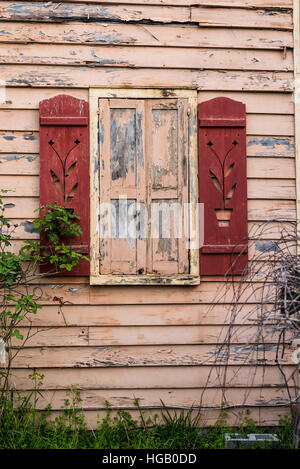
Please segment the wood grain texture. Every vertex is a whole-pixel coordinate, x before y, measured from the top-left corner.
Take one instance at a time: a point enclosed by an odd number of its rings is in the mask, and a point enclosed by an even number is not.
[[[240,8],[225,8],[227,9],[210,7],[195,7],[191,9],[191,21],[195,22],[196,20],[201,26],[228,27],[245,27],[260,28],[284,29],[289,30],[293,28],[292,17],[292,11],[285,11],[275,10],[271,13],[266,9],[249,10]]]
[[[57,368],[78,368],[133,367],[145,366],[149,367],[154,366],[189,366],[212,365],[216,363],[216,355],[217,349],[212,346],[206,345],[146,346],[119,346],[86,347],[82,348],[78,347],[58,347],[28,348],[21,350],[14,359],[14,367],[21,368],[38,367]],[[238,345],[232,345],[228,364],[233,365],[254,365],[258,360],[266,365],[270,365],[274,363],[274,354],[277,348],[276,344],[266,344],[257,351],[257,346],[253,345],[253,349],[247,348],[248,352],[242,352],[242,347]],[[284,364],[292,364],[290,351],[286,349],[285,354],[281,361]],[[220,358],[218,364],[223,364],[226,362]]]
[[[24,348],[37,347],[65,347],[94,346],[101,347],[105,346],[154,345],[175,345],[222,344],[229,332],[229,328],[223,325],[179,326],[148,326],[136,326],[92,327],[88,326],[84,327],[51,327],[47,328],[37,327],[28,328],[22,327],[18,328],[20,332],[24,337],[28,337]],[[257,329],[254,324],[251,326],[247,325],[235,326],[230,329],[232,343],[243,344],[254,343],[257,333]],[[264,343],[271,344],[277,342],[279,334],[272,333],[271,327]],[[19,346],[19,339],[13,338],[12,344],[15,348]],[[291,333],[286,336],[287,341],[291,339]]]
[[[154,309],[152,305],[139,305],[135,304],[125,305],[86,305],[84,309],[80,306],[76,305],[65,305],[63,309],[63,316],[57,305],[53,305],[44,306],[38,315],[31,315],[29,318],[33,327],[60,327],[64,326],[73,327],[89,327],[152,326],[191,326],[214,325],[223,325],[229,323],[231,314],[230,305],[184,304],[177,305],[175,304],[157,305]],[[251,324],[257,317],[252,305],[241,306],[237,316],[236,324],[243,323]],[[28,321],[24,320],[21,325],[24,327],[28,325]]]
[[[33,315],[29,316],[32,326],[45,328],[50,327],[61,327],[65,326],[72,327],[102,327],[109,328],[128,326],[143,326],[144,330],[146,326],[185,326],[189,327],[198,326],[222,326],[229,325],[232,311],[230,304],[168,304],[156,305],[154,309],[153,304],[105,305],[85,305],[85,308],[79,305],[68,304],[63,307],[63,315],[59,310],[58,306],[53,304],[43,306],[38,315]],[[259,312],[255,310],[254,306],[250,304],[240,305],[236,315],[235,325],[246,325],[253,324],[259,317]],[[28,320],[24,320],[21,325],[23,327],[28,326]],[[162,332],[163,327],[159,328]]]
[[[142,409],[153,408],[159,408],[162,400],[167,407],[184,407],[187,409],[191,406],[195,406],[210,407],[216,408],[221,406],[224,395],[222,389],[212,389],[204,391],[202,388],[195,389],[181,389],[167,390],[163,389],[151,390],[147,389],[131,390],[85,390],[80,393],[81,401],[81,406],[86,410],[104,410],[107,400],[113,409],[136,409],[134,403],[136,399],[140,399],[139,404]],[[256,389],[251,389],[247,394],[247,405],[269,405],[276,400],[287,401],[288,397],[285,389],[266,388],[262,390]],[[43,391],[38,401],[37,408],[43,410],[46,405],[50,404],[52,410],[59,410],[64,407],[65,400],[68,399],[70,393],[62,391]],[[233,389],[228,386],[228,404],[233,406],[235,402],[243,402],[244,399],[245,389]],[[291,389],[294,395],[296,390]],[[24,392],[20,395],[25,396]]]
[[[269,71],[293,71],[293,56],[292,51],[269,51],[234,49],[210,49],[206,48],[196,49],[190,49],[188,55],[185,48],[168,48],[124,46],[109,46],[93,45],[75,46],[51,44],[38,44],[20,45],[0,44],[0,64],[25,64],[34,66],[39,65],[68,65],[77,67],[84,66],[103,68],[118,67],[172,69],[198,69],[256,70]]]
[[[145,4],[150,5],[161,5],[186,6],[197,5],[202,6],[206,5],[213,6],[228,6],[228,0],[156,0],[106,0],[102,1],[96,0],[84,0],[84,3],[105,4],[126,4],[141,5]],[[231,7],[259,8],[263,7],[268,8],[284,9],[289,8],[293,8],[293,0],[233,0],[229,2]],[[83,0],[64,0],[64,3],[83,3]],[[37,2],[38,0],[32,0]]]
[[[177,26],[145,24],[112,24],[104,23],[90,24],[84,23],[64,24],[18,23],[1,23],[0,42],[18,44],[44,43],[49,44],[82,44],[116,46],[122,45],[164,47],[202,48],[209,47],[235,49],[256,49],[281,50],[285,47],[292,48],[293,44],[292,32],[285,31],[241,29],[232,30],[227,28],[219,28],[217,36],[214,28],[194,26]]]
[[[191,88],[200,90],[233,91],[240,91],[244,89],[251,91],[262,91],[293,92],[293,74],[288,72],[244,71],[230,71],[200,70],[183,70],[153,69],[150,74],[148,69],[116,68],[112,66],[108,68],[95,68],[86,66],[82,67],[54,66],[50,67],[38,65],[33,68],[29,65],[3,65],[1,69],[1,76],[8,87],[17,86],[51,87],[74,88],[101,87],[140,87],[151,88],[156,87],[183,88]]]
[[[226,26],[261,28],[292,29],[292,19],[291,10],[273,10],[272,15],[268,14],[268,10],[261,9],[225,8],[221,6],[217,8],[213,7],[197,6],[187,7],[183,6],[177,7],[172,6],[146,5],[118,5],[108,4],[104,7],[88,3],[84,4],[69,3],[61,2],[53,9],[43,2],[31,3],[19,3],[3,1],[0,8],[0,16],[7,21],[35,21],[42,22],[79,21],[96,22],[103,21],[138,22],[142,20],[147,21],[165,23],[175,22],[180,23],[198,22],[203,25]]]
[[[190,9],[187,7],[180,7],[153,5],[134,5],[130,4],[124,5],[109,4],[104,7],[103,6],[89,3],[83,4],[59,2],[55,7],[44,2],[40,2],[34,3],[5,1],[1,3],[0,14],[2,19],[8,21],[35,21],[42,22],[79,21],[96,22],[103,21],[138,22],[142,20],[165,23],[174,22],[184,23],[190,21]]]
[[[211,99],[215,97],[223,96],[243,102],[246,104],[247,115],[254,114],[269,114],[293,115],[294,111],[294,106],[293,95],[290,93],[275,93],[269,92],[258,93],[254,91],[250,92],[244,91],[202,91],[198,93],[198,103]],[[38,110],[39,102],[43,99],[48,99],[62,92],[61,88],[36,88],[28,87],[26,88],[6,87],[5,91],[6,93],[5,101],[0,103],[0,109],[4,109],[13,110],[17,109],[22,110]],[[80,99],[88,99],[88,89],[64,89],[62,93],[68,94]]]
[[[44,370],[40,368],[36,370],[46,375],[41,387],[42,390],[65,390],[76,384],[79,389],[101,390],[106,389],[109,397],[109,390],[120,389],[120,382],[123,389],[153,389],[200,388],[206,385],[210,388],[219,387],[225,370],[217,365],[213,369],[205,364],[200,367],[194,366],[184,366],[171,368],[166,366],[158,367],[150,367],[104,368],[100,370],[96,368],[79,368],[51,369]],[[261,388],[262,381],[268,387],[276,387],[281,381],[279,368],[275,366],[262,367],[242,366],[233,365],[228,367],[227,378],[231,387],[244,387],[246,383],[251,383],[253,387]],[[18,389],[25,390],[31,390],[32,384],[29,375],[33,368],[25,369],[20,368],[12,370],[12,377],[17,384]],[[283,365],[283,370],[289,378],[293,371],[293,366]],[[178,372],[182,376],[178,384]]]

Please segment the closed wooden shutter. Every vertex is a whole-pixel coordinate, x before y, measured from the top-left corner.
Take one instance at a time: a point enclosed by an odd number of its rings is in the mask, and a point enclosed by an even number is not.
[[[73,210],[76,215],[80,216],[80,225],[83,233],[80,237],[72,239],[72,245],[75,250],[89,257],[90,218],[89,214],[89,115],[87,102],[67,95],[58,95],[53,98],[41,101],[39,106],[40,118],[40,205],[57,204]],[[69,275],[89,275],[89,263],[83,260],[71,271]],[[48,244],[47,238],[42,235],[41,240],[42,244]],[[50,268],[45,266],[42,270],[47,272]],[[70,240],[66,240],[66,244],[70,244]]]
[[[247,187],[246,164],[246,111],[243,103],[227,98],[216,98],[199,104],[198,109],[199,131],[199,190],[200,202],[204,204],[204,244],[200,251],[200,274],[204,275],[239,274],[246,272],[248,259],[247,238],[248,234],[247,223]]]
[[[188,112],[187,99],[105,99],[99,99],[99,140],[100,220],[103,229],[109,222],[112,233],[112,237],[100,237],[99,268],[100,275],[106,274],[143,275],[172,275],[189,273],[189,252],[186,246],[183,215],[177,220],[178,213],[175,208],[188,202]],[[136,226],[138,235],[131,238],[125,228],[131,224]],[[105,205],[113,207],[110,222]],[[169,229],[169,237],[164,236],[164,229]]]

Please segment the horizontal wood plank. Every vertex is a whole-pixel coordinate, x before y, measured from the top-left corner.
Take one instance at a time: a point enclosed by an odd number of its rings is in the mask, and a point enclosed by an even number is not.
[[[228,0],[106,0],[102,1],[96,0],[64,0],[65,3],[83,3],[106,4],[128,4],[141,5],[145,4],[150,5],[162,5],[185,6],[197,5],[202,6],[228,6]],[[283,8],[293,8],[293,0],[233,0],[229,2],[231,7],[259,8],[263,7],[268,8],[274,8],[278,9]],[[32,0],[37,2],[38,0]]]
[[[204,48],[198,49],[170,48],[166,47],[162,48],[149,47],[121,46],[114,45],[110,46],[93,45],[75,46],[51,44],[36,44],[20,45],[0,44],[0,64],[6,64],[47,65],[86,66],[103,68],[112,66],[116,67],[172,69],[208,69],[282,71],[293,71],[293,53],[289,50],[284,53],[280,51],[272,51],[233,49],[212,49]]]
[[[235,317],[235,324],[252,324],[257,318],[258,311],[254,305],[241,305],[238,311],[234,313],[232,305],[186,304],[182,304],[178,305],[174,304],[156,305],[154,309],[152,305],[139,305],[135,304],[125,305],[86,305],[84,309],[80,306],[76,305],[64,305],[61,312],[57,305],[53,305],[45,306],[36,314],[29,315],[30,324],[34,327],[61,327],[66,325],[70,327],[80,326],[81,327],[97,327],[101,326],[105,327],[134,326],[188,326],[211,325],[224,325],[230,322],[231,317]],[[28,325],[28,320],[23,320],[22,326]]]
[[[237,29],[233,31],[227,28],[219,28],[217,35],[214,28],[201,28],[197,26],[187,26],[142,24],[113,24],[103,23],[94,24],[80,23],[68,24],[12,23],[7,22],[1,24],[0,37],[0,42],[17,44],[24,43],[73,44],[86,44],[146,46],[161,47],[186,47],[190,48],[199,47],[210,47],[236,49],[274,49],[293,48],[293,42],[292,31],[277,31],[265,29],[253,31],[252,29]]]
[[[119,5],[109,4],[104,7],[90,3],[82,4],[60,2],[53,9],[53,5],[43,2],[33,3],[24,2],[2,1],[0,9],[0,16],[3,20],[10,21],[36,21],[40,22],[79,21],[95,22],[102,21],[138,22],[144,20],[150,20],[154,22],[168,23],[173,22],[185,23],[190,21],[190,9],[184,6],[178,7],[154,5],[134,5],[130,4],[124,5]]]
[[[59,94],[63,94],[70,95],[76,98],[88,100],[88,89],[69,89],[67,88],[62,90],[61,88],[30,88],[32,87],[25,88],[21,87],[17,88],[5,87],[5,95],[4,99],[0,103],[0,109],[34,109],[38,110],[39,106],[39,102],[42,100],[51,98]]]
[[[139,5],[128,4],[125,6],[121,5],[107,4],[104,8],[88,3],[82,6],[76,3],[69,3],[61,2],[54,8],[42,2],[35,3],[3,1],[0,8],[0,15],[3,20],[10,21],[36,21],[40,22],[79,21],[95,22],[104,21],[136,22],[145,21],[164,23],[176,22],[181,23],[198,22],[202,25],[248,27],[257,28],[292,29],[292,17],[291,10],[274,10],[271,15],[265,9],[225,8],[221,6],[216,7],[194,6],[189,7],[183,6]]]
[[[208,388],[221,386],[225,375],[229,387],[245,387],[245,383],[261,389],[262,382],[267,387],[275,387],[282,383],[282,378],[278,366],[236,366],[232,365],[227,368],[216,366],[212,368],[202,364],[201,368],[196,366],[166,367],[144,367],[110,368],[94,369],[80,368],[36,369],[45,376],[41,386],[41,390],[62,390],[67,389],[74,385],[81,389],[120,389],[120,382],[123,389],[145,389],[194,388],[207,386]],[[32,390],[32,382],[28,376],[34,369],[20,369],[12,369],[12,379],[20,390]],[[283,365],[283,370],[289,380],[295,371],[295,366]],[[178,374],[181,378],[178,384]]]
[[[148,69],[117,68],[113,67],[98,68],[86,66],[81,67],[61,66],[54,66],[50,67],[39,65],[33,67],[29,65],[3,65],[1,69],[1,79],[9,86],[21,86],[75,88],[102,87],[121,87],[128,86],[146,88],[166,87],[189,88],[207,90],[240,91],[244,89],[251,91],[272,91],[293,92],[293,72],[246,71],[210,70],[201,70],[201,63],[198,70],[164,69],[151,69],[150,74]]]
[[[247,173],[249,178],[268,179],[268,178],[272,179],[283,178],[291,179],[295,178],[295,158],[283,158],[261,157],[248,157],[247,162]],[[0,167],[0,173],[1,171],[1,165]]]
[[[133,346],[113,347],[109,346],[97,347],[51,347],[22,349],[15,357],[13,366],[18,368],[39,367],[55,368],[68,367],[80,368],[84,367],[93,368],[113,367],[166,366],[194,366],[220,364],[228,363],[232,365],[253,365],[258,362],[266,364],[273,364],[276,357],[277,345],[265,344],[258,349],[256,345],[244,347],[240,345],[232,345],[230,349],[230,358],[222,357],[216,347],[207,345],[147,346]],[[280,363],[291,364],[291,354],[286,348],[285,354]]]
[[[230,333],[231,339],[231,343],[246,344],[253,344],[262,341],[262,338],[258,328],[253,324],[252,326],[248,325],[238,325],[230,327],[222,325],[205,325],[197,326],[193,325],[152,326],[131,326],[97,327],[93,326],[79,327],[49,327],[45,328],[39,327],[20,327],[19,330],[25,341],[24,347],[40,347],[95,346],[100,347],[104,346],[151,345],[180,345],[203,344],[219,344],[223,343]],[[264,343],[277,343],[279,336],[271,325],[268,330],[267,326],[264,336]],[[22,344],[19,339],[13,337],[12,342],[13,347],[18,347]],[[287,334],[286,341],[290,341],[290,334]]]
[[[105,410],[107,401],[112,409],[136,409],[136,401],[138,398],[140,408],[159,408],[162,401],[166,407],[185,407],[187,408],[200,406],[205,408],[210,407],[216,408],[221,407],[224,400],[224,391],[221,389],[210,389],[206,390],[201,388],[191,389],[182,388],[184,389],[164,389],[150,390],[146,389],[134,390],[82,390],[80,393],[81,400],[80,404],[84,410]],[[247,389],[233,389],[229,387],[226,391],[227,401],[227,405],[246,405],[255,405],[259,406],[268,405],[276,403],[288,404],[288,397],[286,389],[266,388],[261,390],[257,389],[245,390]],[[43,409],[50,404],[52,411],[64,408],[66,400],[71,398],[72,393],[67,391],[42,391],[38,399],[37,409]],[[291,388],[290,392],[295,396],[295,391]],[[20,396],[25,397],[26,393],[22,392]]]
[[[240,92],[228,91],[198,91],[198,103],[221,96],[244,102],[246,106],[247,113],[256,114],[278,114],[285,115],[294,113],[294,103],[292,94],[267,92],[263,93],[250,92],[244,91]],[[71,95],[79,99],[83,99],[88,100],[88,89],[80,89],[40,88],[17,88],[5,87],[5,98],[4,103],[0,102],[0,109],[34,109],[38,110],[39,102],[44,99],[48,99],[59,94],[66,94]]]
[[[292,11],[286,11],[274,10],[271,15],[268,10],[249,10],[240,8],[224,8],[220,7],[216,8],[212,7],[196,7],[191,7],[191,21],[195,22],[197,21],[201,26],[228,27],[242,27],[282,29],[286,29],[288,30],[293,28],[292,15]]]
[[[250,134],[247,138],[247,156],[251,156],[284,157],[295,157],[295,143],[294,138],[283,136],[250,136]]]
[[[0,154],[0,175],[39,175],[40,167],[38,154],[33,154],[29,155],[25,154]]]

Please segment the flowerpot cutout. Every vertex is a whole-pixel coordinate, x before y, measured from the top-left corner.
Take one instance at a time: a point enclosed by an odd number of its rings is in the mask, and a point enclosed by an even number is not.
[[[215,212],[219,227],[228,227],[230,224],[231,217],[232,213],[232,209],[215,209]]]

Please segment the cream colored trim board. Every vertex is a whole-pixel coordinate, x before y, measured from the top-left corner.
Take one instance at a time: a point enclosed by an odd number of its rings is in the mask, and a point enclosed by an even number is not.
[[[299,0],[294,0],[294,69],[295,87],[294,91],[295,121],[295,153],[296,175],[296,198],[297,220],[300,220],[300,9]],[[299,251],[300,250],[300,246],[298,246]]]

